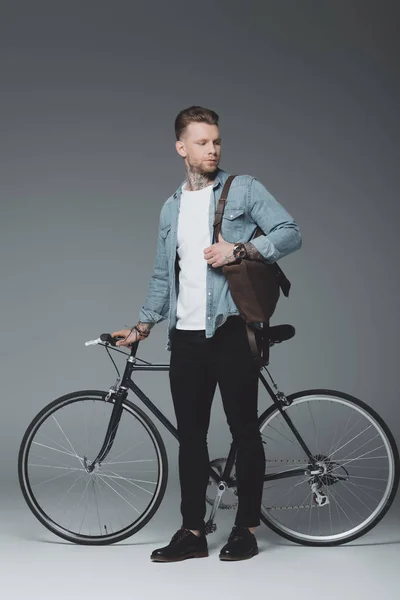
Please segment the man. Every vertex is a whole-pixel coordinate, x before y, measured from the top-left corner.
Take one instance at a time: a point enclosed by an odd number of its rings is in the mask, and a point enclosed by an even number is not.
[[[183,160],[187,179],[164,204],[161,209],[154,271],[150,281],[147,300],[141,309],[138,323],[131,330],[123,329],[111,335],[125,338],[116,344],[127,346],[148,336],[154,324],[168,317],[168,340],[166,349],[171,351],[169,378],[179,437],[179,470],[182,524],[167,546],[154,550],[151,556],[152,561],[166,562],[208,556],[207,540],[204,533],[209,462],[207,436],[212,400],[218,383],[228,424],[237,447],[236,468],[238,508],[233,529],[219,556],[221,560],[238,560],[250,558],[259,552],[254,532],[259,523],[265,465],[264,451],[258,427],[257,405],[259,370],[252,357],[244,321],[233,301],[221,266],[235,261],[240,251],[245,259],[273,262],[301,247],[301,235],[298,227],[290,215],[255,178],[248,175],[239,175],[233,180],[225,207],[219,239],[212,243],[214,215],[223,186],[229,174],[220,168],[221,142],[217,113],[196,105],[180,111],[175,121],[176,150]],[[265,234],[250,240],[258,224]]]

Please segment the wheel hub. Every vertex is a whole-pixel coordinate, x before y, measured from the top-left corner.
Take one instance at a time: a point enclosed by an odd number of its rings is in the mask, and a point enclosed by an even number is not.
[[[326,455],[319,454],[315,456],[315,464],[308,464],[308,470],[310,473],[315,470],[315,466],[320,469],[320,473],[316,474],[315,476],[320,485],[331,486],[339,481],[348,479],[349,475],[346,469],[339,464],[333,461]],[[338,473],[339,468],[343,474]]]

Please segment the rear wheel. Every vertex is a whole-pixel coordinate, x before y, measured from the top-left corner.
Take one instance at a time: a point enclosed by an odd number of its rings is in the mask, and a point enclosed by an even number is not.
[[[23,438],[19,452],[18,467],[19,481],[24,497],[33,513],[44,526],[57,535],[72,542],[82,544],[108,544],[120,541],[134,534],[146,524],[155,513],[164,495],[168,476],[167,454],[161,436],[147,415],[139,408],[128,401],[124,402],[121,418],[112,448],[106,459],[91,472],[85,468],[86,464],[95,459],[102,445],[114,404],[113,400],[106,401],[107,392],[97,391],[81,391],[61,397],[47,406],[33,419]]]
[[[294,542],[306,545],[332,546],[354,540],[373,528],[385,515],[394,499],[399,481],[399,455],[395,441],[388,427],[375,411],[357,398],[333,390],[310,390],[288,396],[292,404],[283,408],[304,440],[322,472],[318,475],[310,474],[310,462],[278,409],[274,405],[260,417],[260,429],[265,446],[266,464],[266,476],[301,469],[302,473],[292,477],[265,480],[261,514],[261,520],[277,533]]]

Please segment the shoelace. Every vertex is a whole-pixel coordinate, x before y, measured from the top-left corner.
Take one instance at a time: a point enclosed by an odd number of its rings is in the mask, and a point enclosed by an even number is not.
[[[236,538],[238,537],[242,537],[247,534],[251,534],[251,533],[247,528],[238,526],[234,526],[231,533],[229,537],[229,541],[231,541]]]
[[[189,530],[182,528],[181,528],[173,535],[171,539],[171,543],[173,543],[177,542],[186,537],[191,533]]]

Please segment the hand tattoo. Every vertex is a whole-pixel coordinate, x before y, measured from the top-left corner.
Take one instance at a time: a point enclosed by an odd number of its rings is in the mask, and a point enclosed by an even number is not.
[[[236,261],[236,259],[233,254],[228,254],[224,256],[224,262],[227,264],[231,263]]]

